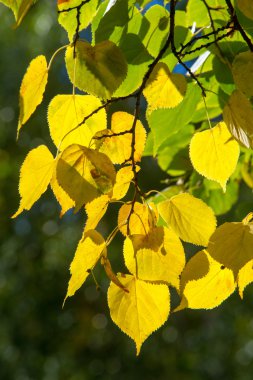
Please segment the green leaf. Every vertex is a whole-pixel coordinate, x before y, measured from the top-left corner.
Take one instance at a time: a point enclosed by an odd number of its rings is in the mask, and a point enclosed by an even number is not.
[[[150,8],[146,11],[144,18],[143,23],[146,27],[147,33],[144,34],[141,30],[140,38],[142,39],[142,42],[147,49],[150,54],[154,57],[156,57],[160,50],[163,46],[168,35],[169,27],[169,14],[167,10],[163,7],[159,5],[155,5]],[[142,31],[145,31],[144,27]]]
[[[165,140],[177,132],[183,129],[191,120],[193,118],[194,112],[199,101],[201,96],[201,92],[199,87],[194,83],[188,84],[188,88],[185,96],[182,102],[176,107],[172,109],[161,109],[153,111],[150,115],[147,115],[148,124],[153,134],[154,138],[154,155],[157,154],[159,148]]]
[[[117,47],[112,41],[104,41],[92,47],[87,41],[78,41],[75,46],[76,52],[76,58],[74,58],[74,47],[68,47],[66,53],[66,65],[69,77],[73,84],[80,89],[98,97],[104,99],[110,99],[112,95],[122,82],[126,76],[127,72],[127,64],[124,56],[119,47]]]
[[[29,10],[32,5],[37,1],[35,0],[0,0],[0,3],[2,3],[8,7],[12,10],[15,17],[16,22],[15,27],[18,27],[21,23],[23,19]]]
[[[79,32],[86,28],[91,22],[96,12],[97,7],[98,3],[98,0],[90,0],[86,2],[82,0],[68,0],[66,1],[58,0],[58,13],[59,11],[58,21],[68,33],[68,39],[72,42],[74,36],[77,31]]]

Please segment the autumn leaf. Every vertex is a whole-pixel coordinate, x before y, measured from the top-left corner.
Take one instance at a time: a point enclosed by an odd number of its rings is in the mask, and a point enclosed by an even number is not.
[[[62,152],[57,165],[57,180],[59,184],[75,203],[75,211],[78,211],[82,205],[92,201],[99,196],[103,194],[109,193],[112,189],[115,182],[116,172],[113,165],[108,157],[102,153],[77,144],[73,144],[68,147]]]
[[[70,269],[71,277],[69,281],[67,293],[64,302],[64,304],[67,298],[73,296],[78,289],[82,286],[88,276],[90,272],[93,268],[103,253],[106,254],[106,249],[105,242],[103,238],[96,230],[90,230],[84,233],[77,247],[73,261],[71,262]]]
[[[124,244],[124,258],[126,266],[130,272],[140,279],[152,282],[162,282],[170,284],[179,289],[179,277],[185,265],[185,258],[183,246],[175,233],[171,230],[165,227],[156,227],[150,231],[147,235],[132,235],[126,238]]]
[[[48,119],[50,134],[54,143],[55,143],[56,147],[62,151],[68,146],[74,144],[78,144],[89,147],[92,139],[96,132],[105,128],[107,123],[106,114],[105,110],[103,109],[95,113],[83,123],[82,121],[90,115],[94,111],[101,107],[102,103],[98,98],[90,95],[58,95],[53,98],[49,105],[48,112]]]
[[[207,247],[209,239],[216,227],[216,219],[212,210],[201,200],[187,193],[183,193],[172,197],[168,200],[158,204],[158,211],[161,216],[181,239],[187,242]]]
[[[239,157],[240,151],[239,145],[232,137],[227,128],[225,123],[218,123],[214,128],[199,132],[194,135],[190,144],[190,156],[194,169],[207,178],[218,182],[225,193],[227,181],[235,169]]]
[[[185,308],[198,309],[211,309],[218,306],[234,292],[236,285],[232,270],[227,268],[216,261],[209,255],[208,251],[204,250],[195,254],[187,263],[181,277],[180,292],[182,299],[180,305],[173,311],[178,311]]]
[[[132,149],[132,135],[131,131],[134,124],[134,116],[125,112],[119,112],[121,111],[113,113],[111,123],[111,130],[107,130],[98,134],[99,140],[99,151],[109,156],[113,163],[117,164],[121,164],[131,159]],[[135,128],[135,139],[134,160],[137,162],[141,160],[142,154],[144,150],[146,138],[146,132],[141,122],[137,120]],[[108,137],[102,139],[100,138],[104,135]]]
[[[229,223],[227,222],[218,227],[211,237],[209,243],[208,247],[208,251],[212,258],[229,269],[233,271],[236,279],[238,274],[238,273],[247,263],[253,259],[253,223],[235,222]]]
[[[127,293],[121,289],[112,282],[108,290],[108,303],[112,320],[126,334],[135,341],[137,354],[139,354],[142,345],[149,335],[163,325],[166,321],[169,315],[170,309],[170,297],[168,287],[165,285],[154,285],[137,279],[133,276],[129,275],[120,275],[119,278],[121,282],[128,291]]]
[[[42,102],[44,93],[48,78],[48,74],[47,63],[45,56],[41,55],[33,59],[30,64],[26,72],[21,85],[19,97],[19,102],[20,110],[17,135],[18,135],[20,130],[34,112],[39,104]]]
[[[165,63],[158,63],[148,79],[147,84],[143,92],[143,93],[147,100],[148,104],[148,113],[150,113],[154,110],[161,108],[172,108],[177,106],[183,99],[186,92],[187,86],[187,82],[185,78],[182,74],[177,74],[171,73]]]
[[[158,214],[155,205],[151,203],[149,204],[142,204],[138,202],[135,202],[133,208],[131,204],[125,204],[120,208],[118,216],[118,224],[119,228],[123,235],[128,235],[128,228],[130,235],[135,234],[144,234],[142,235],[148,234],[149,231],[155,227],[158,219]]]
[[[48,149],[45,145],[40,145],[40,146],[30,151],[26,157],[22,165],[20,172],[19,191],[21,198],[20,204],[18,209],[12,217],[13,218],[17,217],[23,210],[29,210],[32,206],[40,197],[46,190],[49,184],[52,177],[55,165],[54,158]]]

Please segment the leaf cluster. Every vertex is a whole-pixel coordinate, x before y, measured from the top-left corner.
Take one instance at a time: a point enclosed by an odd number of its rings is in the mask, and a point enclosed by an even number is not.
[[[48,120],[49,132],[55,147],[54,156],[44,144],[28,152],[21,168],[19,190],[21,201],[15,217],[32,206],[50,186],[61,208],[61,216],[71,209],[77,212],[82,208],[86,210],[87,220],[70,267],[71,274],[65,299],[74,295],[97,265],[102,265],[109,280],[108,301],[112,320],[135,341],[138,355],[145,339],[168,320],[170,312],[170,288],[175,287],[180,300],[173,312],[186,308],[197,309],[210,309],[218,306],[238,288],[241,298],[246,286],[253,281],[253,214],[249,213],[242,221],[223,224],[217,227],[216,215],[226,214],[236,202],[241,181],[253,188],[252,164],[253,130],[252,98],[253,94],[253,49],[251,28],[253,13],[251,2],[244,0],[231,1],[227,0],[189,0],[183,9],[178,1],[172,0],[168,4],[147,6],[150,1],[119,0],[115,1],[81,0],[58,0],[58,21],[67,33],[69,42],[57,50],[49,61],[42,54],[32,60],[23,78],[20,90],[18,136],[43,99],[51,66],[60,52],[65,51],[64,63],[71,85],[69,94],[57,94],[48,105]],[[143,156],[155,157],[159,165],[168,175],[168,186],[160,193],[155,189],[145,193],[139,184]],[[108,247],[119,232],[125,237],[122,249],[125,265],[121,273],[116,274],[112,267]],[[105,238],[96,229],[111,203],[118,205],[118,222],[113,231]],[[33,2],[4,0],[3,3],[12,9],[18,26]],[[183,241],[200,247],[198,252],[186,261]],[[127,103],[133,112],[126,112],[123,108],[111,114],[111,107],[116,102]],[[91,25],[92,41],[82,40],[82,32]],[[145,107],[145,121],[140,115]]]

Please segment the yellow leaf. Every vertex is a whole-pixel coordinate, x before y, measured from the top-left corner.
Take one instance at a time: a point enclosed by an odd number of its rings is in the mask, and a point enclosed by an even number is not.
[[[232,72],[235,83],[238,89],[244,93],[248,96],[253,96],[253,54],[251,51],[247,51],[241,53],[237,55],[236,56],[233,62],[232,68]]]
[[[61,215],[61,217],[70,209],[74,207],[75,203],[63,189],[59,184],[57,180],[57,164],[60,156],[59,156],[56,161],[55,167],[52,176],[50,183],[53,192],[55,196],[61,207],[60,217]]]
[[[106,136],[110,136],[103,139],[99,150],[109,156],[113,163],[117,164],[121,164],[125,162],[130,160],[132,151],[132,135],[131,130],[133,126],[134,120],[134,116],[125,112],[116,112],[112,115],[111,126],[111,130],[106,130],[105,133]],[[135,141],[134,158],[136,162],[141,160],[142,154],[145,146],[146,136],[146,132],[141,122],[137,120],[135,131]],[[100,134],[103,136],[103,133]]]
[[[17,217],[23,210],[29,210],[32,206],[40,197],[46,190],[50,181],[52,177],[55,164],[54,158],[48,149],[45,145],[40,145],[40,146],[30,151],[26,157],[22,165],[20,173],[19,191],[21,198],[19,209],[17,211],[12,217],[13,218]]]
[[[19,99],[20,112],[18,124],[18,134],[21,127],[26,123],[37,107],[43,100],[43,96],[47,82],[48,78],[48,74],[46,58],[42,54],[33,59],[30,64],[26,72],[22,82],[20,90]]]
[[[90,95],[56,95],[50,103],[48,110],[48,119],[51,137],[57,148],[63,151],[68,146],[72,144],[79,144],[85,146],[89,146],[93,136],[97,132],[106,128],[107,121],[106,118],[106,113],[104,109],[102,109],[89,118],[83,123],[84,118],[100,107],[102,104],[98,98]]]
[[[115,182],[116,173],[113,165],[108,157],[102,153],[77,144],[73,144],[64,150],[59,159],[57,166],[57,180],[59,184],[75,203],[75,211],[78,211],[83,204],[90,202],[94,199],[103,194],[109,193],[112,189]]]
[[[158,210],[161,216],[164,220],[182,240],[198,245],[207,246],[209,239],[216,227],[216,218],[211,208],[207,206],[204,202],[187,193],[183,193],[175,196],[166,201],[162,202],[158,204]]]
[[[69,281],[67,293],[64,302],[69,297],[73,296],[78,289],[82,286],[89,274],[89,271],[93,269],[99,259],[104,251],[106,252],[105,242],[103,238],[96,230],[90,230],[84,233],[77,247],[74,258],[70,266],[71,277]]]
[[[180,304],[175,310],[176,312],[185,308],[198,309],[211,309],[218,306],[233,293],[236,287],[234,279],[233,272],[214,260],[205,249],[195,254],[187,263],[181,277],[181,292],[182,299]]]
[[[245,16],[253,20],[253,4],[251,0],[237,0],[237,4],[240,11],[244,13]]]
[[[117,172],[116,176],[116,180],[115,184],[113,188],[113,192],[111,198],[117,200],[119,200],[123,198],[126,194],[129,188],[132,178],[133,180],[133,175],[132,166],[127,166],[122,168]],[[139,168],[137,166],[137,172]]]
[[[253,260],[250,260],[249,262],[239,270],[237,281],[238,282],[239,294],[242,299],[243,299],[243,295],[244,291],[247,286],[248,285],[253,282]]]
[[[238,90],[235,90],[230,97],[228,102],[225,107],[223,111],[223,117],[226,124],[232,135],[241,143],[248,148],[253,147],[253,111],[250,103],[246,96]]]
[[[196,133],[193,137],[190,144],[190,158],[196,171],[207,178],[215,181],[219,183],[225,192],[226,188],[226,184],[228,179],[234,171],[239,157],[240,151],[239,145],[232,137],[227,128],[225,123],[222,122],[217,124],[214,128]]]
[[[87,231],[91,229],[95,229],[97,225],[106,212],[110,201],[110,199],[108,195],[101,195],[101,196],[86,204],[85,209],[88,217],[87,220],[85,227],[85,231]]]
[[[112,282],[108,290],[108,303],[112,320],[122,331],[135,341],[136,345],[137,355],[139,354],[142,345],[149,335],[163,325],[166,321],[169,315],[170,309],[170,297],[167,285],[158,285],[147,283],[137,279],[133,276],[129,275],[122,275],[118,277],[129,293],[126,292],[121,289]]]
[[[175,74],[170,72],[166,64],[159,62],[155,67],[151,74],[143,93],[147,100],[148,104],[148,112],[150,113],[154,110],[161,108],[172,108],[177,106],[183,99],[185,95],[187,87],[187,82],[185,78],[182,74]]]
[[[155,205],[151,203],[149,204],[143,204],[135,202],[133,209],[132,204],[125,204],[120,208],[118,218],[118,224],[121,232],[124,236],[128,235],[128,229],[130,235],[135,234],[140,234],[144,235],[149,233],[148,232],[156,226],[158,215]]]
[[[140,279],[152,282],[165,282],[170,284],[179,289],[179,277],[185,265],[185,258],[183,246],[175,233],[171,230],[165,227],[157,227],[150,231],[148,235],[132,235],[125,239],[124,248],[124,258],[126,266],[130,272]]]
[[[211,237],[209,242],[208,249],[209,254],[217,261],[233,271],[236,278],[240,269],[242,269],[247,263],[253,259],[253,224],[251,223],[246,224],[239,222],[233,222],[231,223],[225,223],[217,228],[217,229]]]

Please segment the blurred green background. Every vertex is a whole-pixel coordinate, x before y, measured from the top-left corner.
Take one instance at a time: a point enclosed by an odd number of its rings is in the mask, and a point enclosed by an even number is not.
[[[106,294],[108,279],[97,269],[95,274],[101,286],[101,291],[97,293],[93,280],[89,279],[73,298],[68,300],[62,311],[62,305],[69,278],[69,266],[82,231],[85,216],[82,212],[76,215],[70,212],[60,220],[59,207],[50,190],[37,202],[29,213],[23,213],[14,221],[10,217],[18,207],[18,186],[19,168],[29,150],[45,142],[55,153],[48,131],[46,120],[46,110],[49,102],[56,93],[72,93],[64,68],[62,52],[56,59],[49,77],[49,83],[44,102],[22,131],[17,143],[16,132],[18,112],[18,93],[22,77],[31,59],[40,54],[45,54],[48,60],[59,46],[66,43],[66,34],[56,22],[57,18],[55,3],[47,1],[38,3],[30,12],[18,30],[12,28],[14,20],[10,10],[0,4],[0,55],[0,267],[0,380],[72,380],[115,379],[126,380],[143,378],[147,380],[184,379],[194,380],[205,379],[225,379],[253,380],[253,286],[247,288],[243,302],[236,293],[218,308],[211,311],[196,311],[186,310],[171,316],[166,324],[144,343],[140,356],[136,359],[134,343],[113,324],[109,316]],[[144,189],[158,188],[164,175],[152,160],[145,163],[142,177]],[[230,220],[238,220],[238,209],[242,209],[244,214],[252,208],[252,193],[243,189],[240,194],[241,202],[229,214]],[[110,254],[116,272],[122,268],[120,237],[113,242]],[[99,229],[106,235],[113,229],[116,211],[114,207]]]

